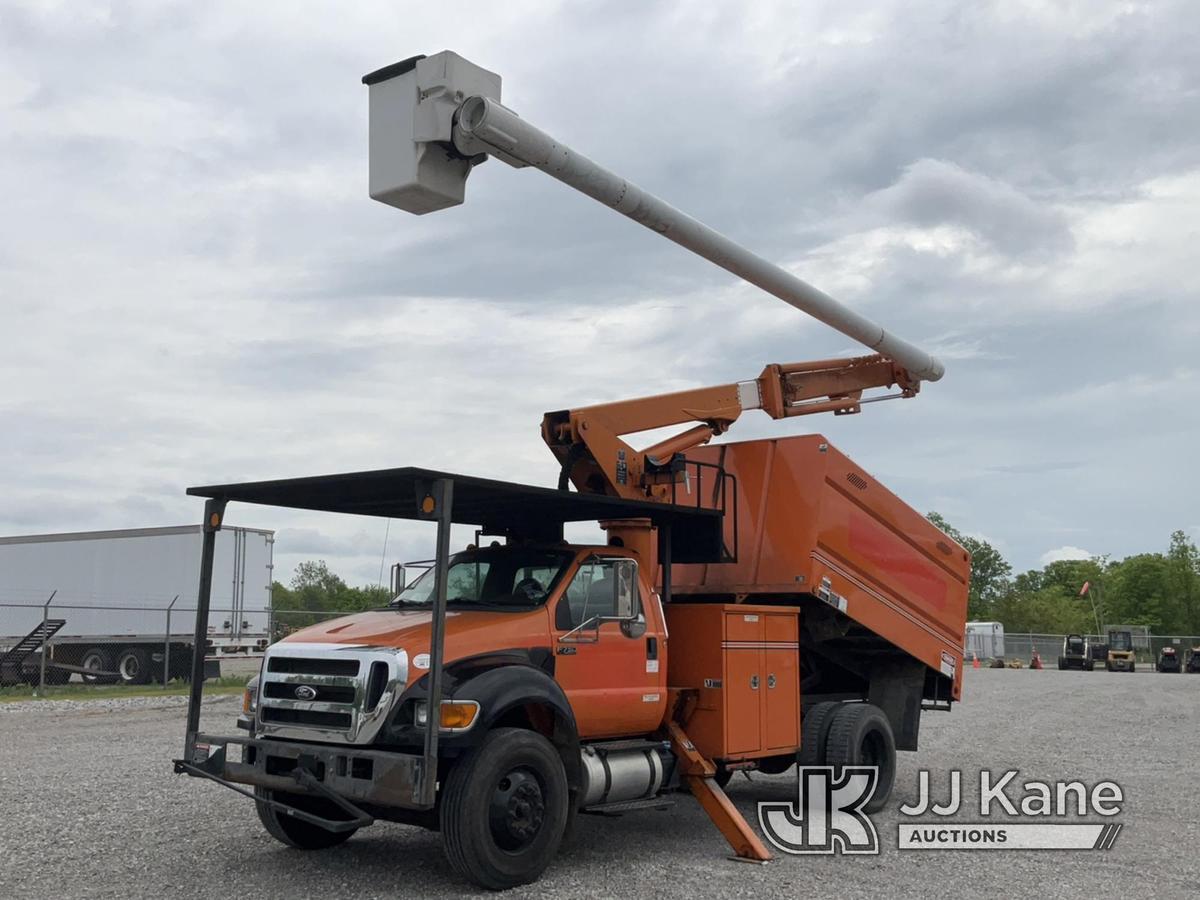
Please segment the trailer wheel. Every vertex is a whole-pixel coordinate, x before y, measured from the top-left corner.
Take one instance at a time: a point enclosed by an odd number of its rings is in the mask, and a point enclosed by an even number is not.
[[[266,803],[256,801],[257,814],[267,832],[278,841],[294,849],[307,850],[327,849],[342,844],[355,833],[357,829],[335,832],[281,813]],[[329,801],[311,796],[273,791],[262,787],[255,787],[255,796],[261,800],[274,800],[313,814],[336,820],[345,818],[345,813]]]
[[[454,869],[466,879],[487,890],[502,890],[537,880],[553,858],[562,839],[568,815],[568,787],[562,760],[552,744],[539,733],[519,728],[498,728],[489,733],[479,746],[458,759],[447,776],[440,800],[440,823],[445,853]]]
[[[85,650],[80,661],[80,666],[94,674],[82,674],[83,682],[94,684],[112,684],[118,679],[116,675],[98,673],[111,673],[113,669],[113,657],[104,647],[93,647]]]
[[[894,784],[896,768],[896,753],[893,732],[886,716],[877,706],[861,703],[842,703],[830,728],[826,745],[826,762],[834,767],[836,778],[842,766],[873,766],[878,768],[878,779],[874,793],[863,809],[868,813],[880,810],[889,798]]]
[[[797,759],[799,766],[817,766],[824,765],[826,761],[826,742],[835,715],[842,704],[834,701],[824,701],[814,705],[804,712],[802,718],[802,735],[801,746]]]
[[[149,655],[145,649],[138,647],[122,647],[117,656],[116,668],[121,682],[125,684],[144,684],[149,683],[151,674]]]

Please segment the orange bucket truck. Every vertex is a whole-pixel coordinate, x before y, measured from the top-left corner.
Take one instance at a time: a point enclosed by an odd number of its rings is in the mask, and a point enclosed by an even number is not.
[[[895,776],[896,752],[917,750],[922,712],[947,709],[960,697],[969,567],[968,553],[819,435],[709,444],[751,409],[779,419],[818,412],[855,413],[874,399],[915,396],[922,382],[942,377],[940,362],[620,178],[540,133],[499,104],[499,78],[449,52],[408,60],[371,74],[371,196],[419,214],[460,202],[470,169],[488,157],[542,169],[870,346],[871,356],[768,366],[754,380],[546,413],[541,434],[558,463],[557,487],[540,487],[413,467],[191,488],[206,500],[196,644],[207,625],[214,543],[230,502],[427,521],[436,526],[436,558],[411,584],[398,566],[391,605],[303,628],[269,647],[243,711],[244,734],[211,734],[199,730],[204,659],[194,659],[185,746],[175,771],[217,782],[251,797],[267,832],[299,850],[333,847],[380,818],[440,830],[447,859],[464,878],[486,889],[502,889],[535,880],[549,864],[577,814],[667,809],[690,792],[741,859],[767,860],[768,848],[722,790],[737,770],[781,773],[800,765],[874,766],[879,776],[868,810],[886,803]],[[599,522],[606,539],[592,545],[567,544],[562,526],[571,522]],[[625,437],[670,425],[684,430],[650,447],[636,450]],[[462,549],[450,546],[452,525],[473,526],[476,540]]]

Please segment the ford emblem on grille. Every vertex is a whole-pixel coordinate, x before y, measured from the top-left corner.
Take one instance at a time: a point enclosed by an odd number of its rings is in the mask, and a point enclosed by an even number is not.
[[[298,700],[307,701],[314,700],[317,696],[317,690],[309,685],[299,685],[294,690],[294,695]]]

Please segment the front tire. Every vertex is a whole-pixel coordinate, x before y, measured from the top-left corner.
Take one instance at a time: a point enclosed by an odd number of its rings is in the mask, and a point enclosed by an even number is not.
[[[473,883],[488,890],[502,890],[535,881],[550,863],[560,846],[568,817],[568,786],[562,761],[553,745],[539,733],[519,728],[498,728],[488,734],[480,745],[459,759],[450,771],[440,801],[440,822],[445,854],[456,872]]]
[[[865,812],[872,813],[882,808],[889,798],[894,785],[896,769],[896,752],[893,733],[886,715],[877,706],[861,703],[841,704],[831,725],[826,745],[826,762],[834,767],[835,777],[839,776],[842,766],[872,766],[878,768],[878,778],[874,792],[863,808]]]
[[[277,840],[289,847],[302,850],[314,850],[327,849],[345,843],[358,829],[335,832],[287,815],[273,808],[261,800],[274,800],[314,814],[333,819],[342,818],[346,814],[329,801],[304,795],[279,792],[256,786],[256,808],[259,818],[267,832]]]

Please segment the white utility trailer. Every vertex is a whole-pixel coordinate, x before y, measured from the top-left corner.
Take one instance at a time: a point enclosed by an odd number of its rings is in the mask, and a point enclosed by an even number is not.
[[[29,648],[21,660],[10,658],[8,678],[12,679],[14,669],[26,679],[41,677],[42,661],[34,644],[48,644],[46,681],[62,683],[74,672],[90,681],[144,682],[188,674],[192,652],[194,619],[199,583],[202,528],[190,526],[36,535],[0,538],[0,653]],[[209,658],[260,653],[269,641],[273,574],[273,531],[231,526],[220,533],[215,549],[213,591],[205,653]],[[21,648],[21,641],[40,631]]]
[[[1005,655],[1004,629],[1002,623],[991,621],[975,621],[966,623],[965,659],[975,658],[981,660],[1004,659]]]

